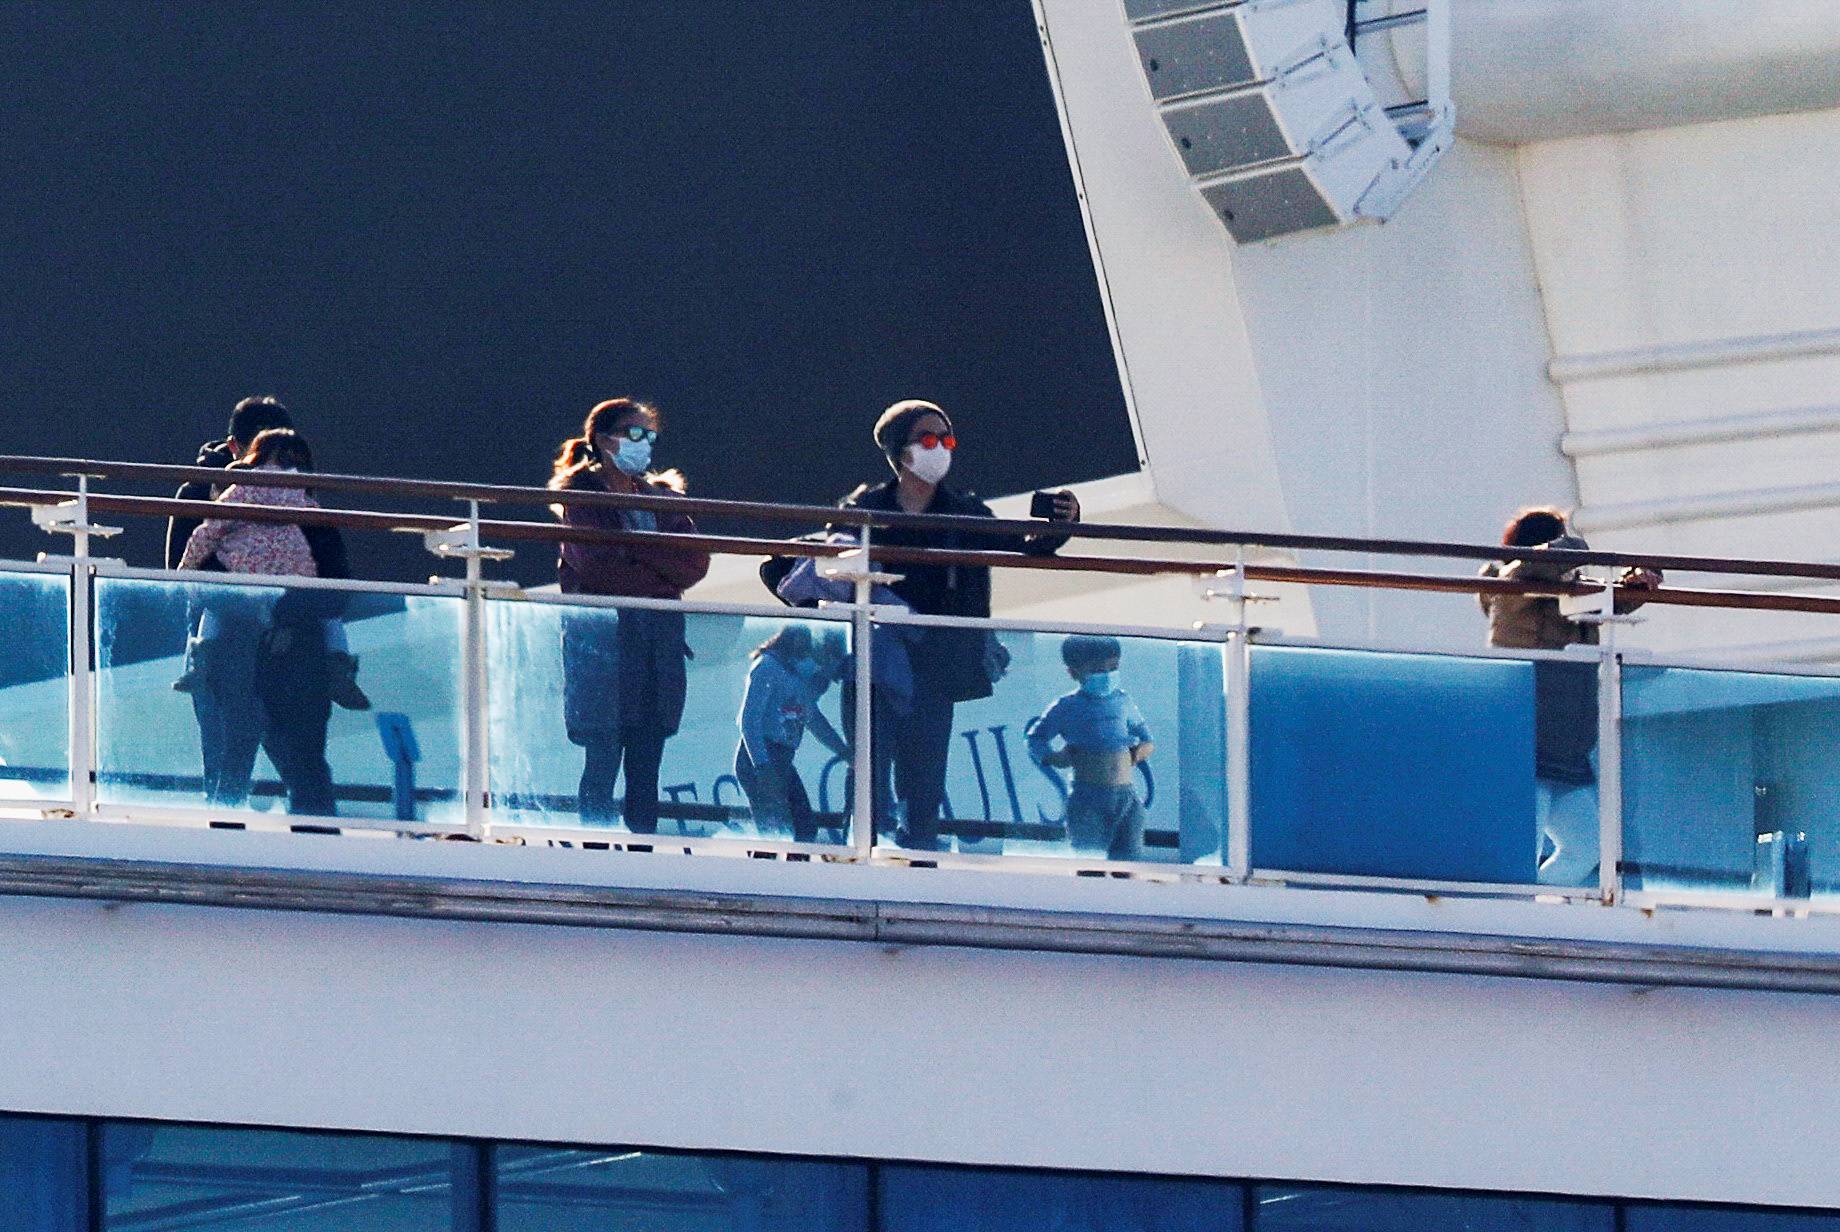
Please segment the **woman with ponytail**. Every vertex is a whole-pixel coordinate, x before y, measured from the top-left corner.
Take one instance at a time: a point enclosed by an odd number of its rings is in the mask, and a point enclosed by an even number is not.
[[[578,612],[563,619],[563,655],[566,721],[569,740],[585,749],[578,812],[585,823],[611,824],[615,821],[614,786],[625,766],[624,825],[632,833],[656,833],[659,771],[665,743],[680,725],[687,689],[685,619],[682,612],[635,608]],[[655,407],[633,399],[616,397],[592,408],[579,435],[563,442],[548,486],[557,491],[602,491],[667,497],[683,493],[682,474],[649,470],[661,420]],[[564,593],[676,600],[708,572],[709,554],[662,542],[656,545],[564,543],[558,559],[559,586]],[[696,533],[696,526],[688,514],[584,504],[554,506],[564,526],[631,532]]]

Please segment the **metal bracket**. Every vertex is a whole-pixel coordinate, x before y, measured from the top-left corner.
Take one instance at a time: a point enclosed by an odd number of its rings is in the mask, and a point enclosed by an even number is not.
[[[122,533],[122,528],[93,524],[88,521],[86,500],[80,497],[54,505],[33,505],[30,510],[32,522],[47,533],[55,534],[90,535],[106,538]]]
[[[1382,172],[1356,202],[1354,212],[1364,218],[1382,221],[1390,219],[1413,189],[1425,178],[1434,162],[1452,145],[1454,131],[1454,109],[1447,104],[1436,110],[1423,138],[1413,147],[1411,156],[1402,164],[1393,166]]]
[[[1229,604],[1232,617],[1226,626],[1231,632],[1248,633],[1252,627],[1246,619],[1248,604],[1276,602],[1279,596],[1247,591],[1243,564],[1193,579],[1196,592],[1205,601],[1223,600]]]
[[[478,523],[470,521],[457,524],[444,530],[424,531],[423,540],[426,551],[446,559],[505,561],[515,556],[512,549],[489,547],[481,543]]]
[[[1575,623],[1587,625],[1630,625],[1643,623],[1646,618],[1630,613],[1615,612],[1616,584],[1613,580],[1594,583],[1598,588],[1584,595],[1561,595],[1558,600],[1560,614]]]
[[[884,572],[875,570],[861,547],[843,552],[817,567],[819,574],[825,578],[849,582],[859,585],[887,585],[902,580],[903,575]]]

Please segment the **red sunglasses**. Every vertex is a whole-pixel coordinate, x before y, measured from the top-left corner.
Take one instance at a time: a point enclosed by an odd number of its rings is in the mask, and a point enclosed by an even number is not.
[[[910,439],[909,444],[916,444],[925,449],[931,449],[941,445],[950,452],[956,449],[957,441],[955,435],[924,432]]]

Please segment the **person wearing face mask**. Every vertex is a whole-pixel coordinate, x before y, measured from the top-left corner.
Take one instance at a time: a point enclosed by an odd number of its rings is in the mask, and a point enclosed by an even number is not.
[[[1061,649],[1064,665],[1079,687],[1058,698],[1025,729],[1030,756],[1040,766],[1072,769],[1074,779],[1064,810],[1068,841],[1074,852],[1117,860],[1141,859],[1145,816],[1133,784],[1136,767],[1149,759],[1154,749],[1146,722],[1134,702],[1116,683],[1123,649],[1118,639],[1107,636],[1077,635],[1066,638]],[[1063,741],[1061,749],[1052,747],[1056,737]]]
[[[565,720],[569,739],[585,750],[578,809],[584,823],[610,825],[618,818],[634,834],[657,832],[659,772],[665,744],[681,724],[687,689],[685,618],[681,611],[621,608],[564,615],[562,634]],[[661,421],[657,408],[627,397],[601,402],[589,412],[580,435],[563,442],[548,486],[557,491],[600,491],[670,497],[684,492],[682,473],[650,470]],[[709,571],[708,553],[661,542],[656,544],[562,544],[557,575],[563,593],[676,600]],[[565,526],[632,532],[697,533],[688,514],[584,504],[554,506]],[[625,768],[624,806],[616,811],[613,788]]]
[[[846,654],[841,631],[829,631],[817,637],[805,624],[787,624],[754,650],[737,723],[740,733],[733,771],[747,798],[757,832],[773,838],[788,833],[795,842],[813,843],[817,836],[816,816],[794,760],[807,728],[833,756],[848,759],[850,748],[817,704],[844,666]]]
[[[905,708],[875,705],[872,745],[877,832],[889,832],[892,799],[899,798],[905,817],[894,837],[899,846],[917,850],[936,850],[956,703],[990,696],[1006,657],[986,629],[925,627],[908,648],[914,675],[914,694]],[[988,505],[944,483],[959,444],[951,419],[941,407],[925,400],[906,400],[888,407],[875,422],[874,439],[895,475],[888,482],[860,487],[841,502],[842,507],[875,511],[993,517]],[[894,565],[901,578],[891,585],[897,596],[917,613],[987,619],[991,613],[991,577],[987,566]],[[967,534],[955,530],[901,529],[875,530],[871,540],[876,545],[1054,554],[1071,535],[1052,531],[1027,536]],[[1074,524],[1081,515],[1076,497],[1066,491],[1055,497],[1053,521]],[[846,695],[846,715],[854,711]]]

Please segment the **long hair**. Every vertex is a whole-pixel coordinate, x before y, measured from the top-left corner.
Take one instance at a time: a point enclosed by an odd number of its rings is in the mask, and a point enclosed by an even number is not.
[[[1519,510],[1505,526],[1501,541],[1504,547],[1536,547],[1558,538],[1566,533],[1565,511],[1553,506],[1530,506]]]
[[[654,425],[662,426],[662,418],[656,406],[638,399],[620,397],[604,401],[593,407],[585,418],[580,434],[564,441],[553,464],[548,486],[553,490],[567,489],[578,476],[601,465],[603,460],[594,441],[598,435],[609,433],[622,416],[637,414],[649,416]],[[682,473],[676,469],[660,472],[649,472],[643,476],[643,482],[660,485],[681,493],[686,486]]]

